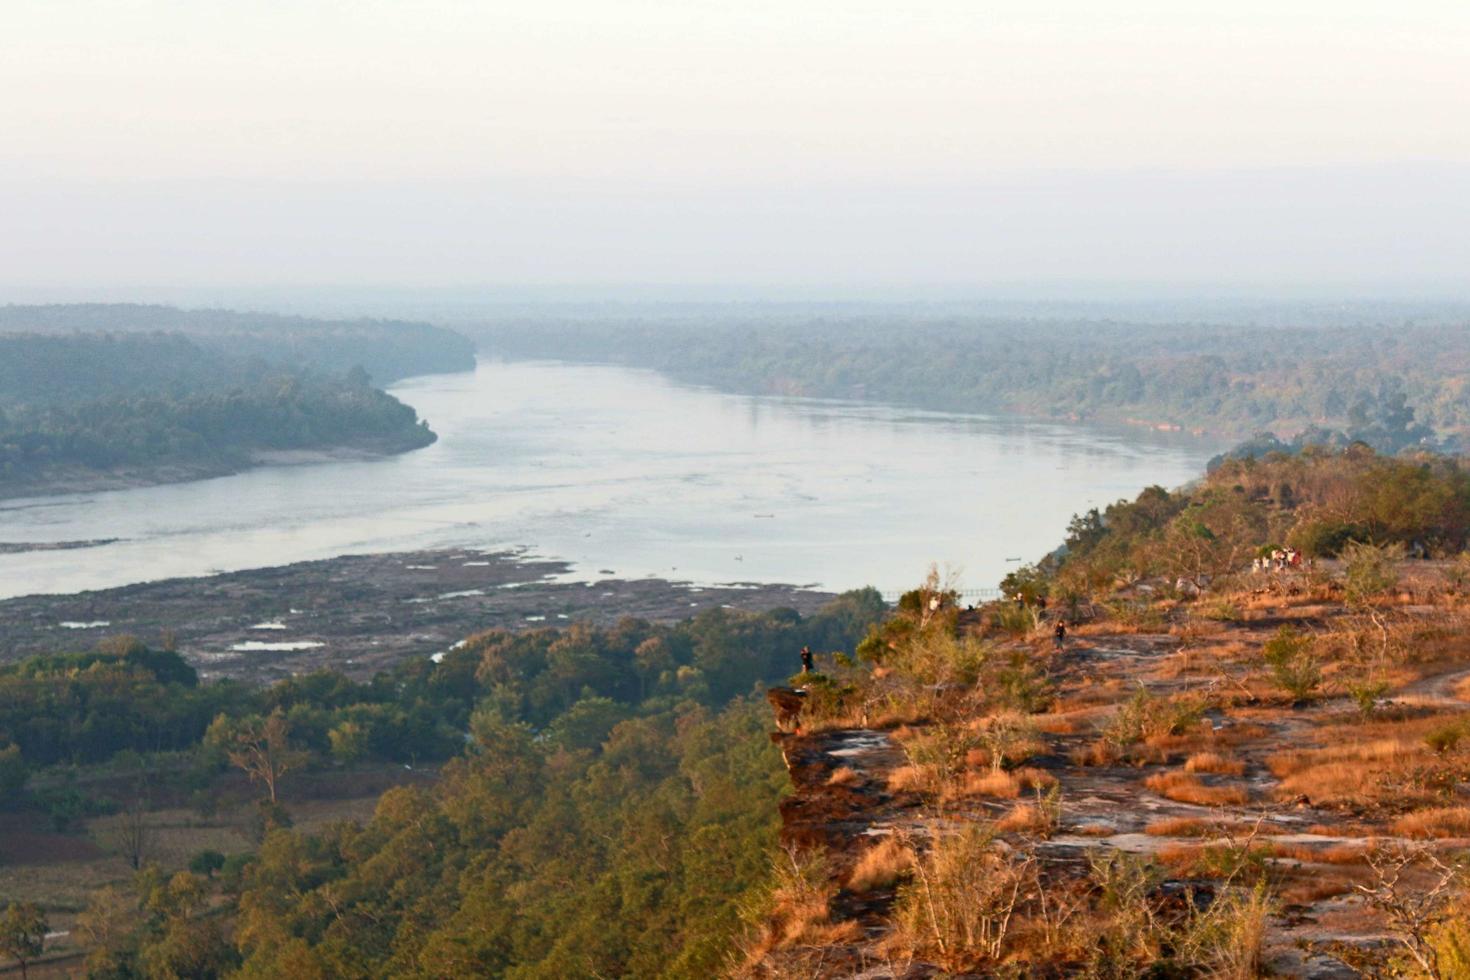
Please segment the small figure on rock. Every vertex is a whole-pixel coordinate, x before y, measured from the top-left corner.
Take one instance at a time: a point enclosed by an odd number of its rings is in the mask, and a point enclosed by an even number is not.
[[[804,673],[810,673],[814,671],[814,659],[813,654],[809,646],[803,646],[800,652],[800,655]]]
[[[1067,626],[1065,621],[1058,621],[1054,629],[1054,649],[1059,652],[1064,649],[1067,630]]]

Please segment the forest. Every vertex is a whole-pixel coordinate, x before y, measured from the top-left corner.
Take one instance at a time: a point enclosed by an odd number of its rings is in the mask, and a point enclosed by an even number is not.
[[[224,313],[190,313],[158,307],[0,307],[0,494],[87,489],[94,474],[121,475],[137,481],[223,474],[247,467],[261,451],[349,448],[373,452],[400,452],[430,444],[435,436],[413,410],[375,386],[412,373],[471,369],[474,351],[463,337],[427,326],[370,321],[343,323]]]
[[[152,857],[144,829],[121,843],[137,873],[128,885],[98,890],[77,915],[77,929],[89,936],[89,977],[661,976],[710,975],[727,960],[732,938],[761,906],[785,772],[766,736],[767,710],[751,694],[791,673],[801,646],[851,651],[886,608],[872,590],[847,594],[808,618],[786,609],[751,615],[716,609],[669,627],[629,619],[608,630],[586,626],[474,635],[436,661],[412,661],[362,684],[326,671],[256,689],[225,683],[204,686],[169,644],[114,637],[92,653],[39,657],[0,670],[0,811],[48,813],[59,827],[96,813],[131,814],[146,829],[149,801],[190,790],[209,808],[227,806],[229,772],[248,775],[253,789],[235,804],[253,812],[256,844],[248,853],[194,855],[185,867],[166,867]],[[389,789],[367,821],[304,832],[292,829],[292,812],[314,784],[336,773],[386,767],[439,771],[433,782]]]
[[[340,375],[361,366],[376,386],[384,387],[407,376],[470,370],[474,367],[474,344],[457,332],[425,323],[379,319],[329,320],[217,309],[186,310],[163,306],[131,304],[61,304],[40,306],[0,305],[0,334],[24,334],[44,336],[166,334],[188,337],[199,349],[245,363],[256,359],[273,365],[310,368],[329,375]],[[99,377],[101,384],[115,383]]]
[[[481,324],[477,333],[488,353],[626,364],[657,369],[681,380],[746,393],[872,400],[939,410],[988,413],[1006,412],[1059,420],[1137,424],[1199,433],[1216,441],[1237,441],[1266,431],[1287,440],[1310,427],[1350,431],[1364,418],[1407,407],[1426,428],[1395,445],[1380,440],[1375,448],[1393,452],[1428,436],[1457,437],[1470,428],[1470,395],[1463,382],[1470,368],[1470,333],[1462,322],[1319,319],[1262,325],[1040,317],[993,317],[940,313],[838,311],[832,313],[771,315],[707,312],[697,316],[509,315]]]

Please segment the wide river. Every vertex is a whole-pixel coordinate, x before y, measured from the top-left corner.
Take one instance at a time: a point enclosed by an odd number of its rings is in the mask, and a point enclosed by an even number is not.
[[[358,553],[443,547],[520,548],[573,563],[577,578],[661,576],[700,582],[768,581],[842,589],[870,584],[889,591],[915,585],[933,562],[961,571],[965,587],[993,587],[1016,559],[1035,560],[1059,543],[1072,513],[1137,493],[1146,484],[1179,485],[1199,475],[1211,449],[1196,443],[991,417],[925,412],[870,404],[732,395],[676,384],[648,371],[558,363],[482,361],[474,373],[413,378],[392,390],[426,417],[442,438],[427,449],[392,458],[262,468],[229,477],[167,486],[0,502],[0,541],[40,542],[121,539],[101,547],[0,556],[0,598],[39,592],[69,592]]]

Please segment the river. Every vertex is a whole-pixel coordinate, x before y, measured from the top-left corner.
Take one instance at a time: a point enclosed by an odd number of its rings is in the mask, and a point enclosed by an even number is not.
[[[1189,441],[993,417],[929,412],[862,403],[733,395],[674,383],[654,373],[617,367],[484,360],[473,373],[413,378],[391,389],[428,419],[441,438],[434,446],[398,457],[265,467],[223,478],[146,488],[0,502],[0,540],[30,543],[118,538],[112,543],[83,549],[0,555],[0,597],[84,590],[359,553],[444,547],[514,548],[573,562],[577,578],[660,576],[706,583],[764,580],[842,589],[870,584],[892,591],[919,582],[931,562],[958,570],[966,587],[992,587],[1017,558],[1035,560],[1059,542],[1072,513],[1134,494],[1149,483],[1175,487],[1198,475],[1212,449]]]

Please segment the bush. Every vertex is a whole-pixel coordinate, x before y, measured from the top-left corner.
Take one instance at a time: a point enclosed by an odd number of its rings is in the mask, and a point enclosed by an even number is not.
[[[1306,700],[1315,692],[1322,679],[1321,671],[1312,650],[1313,639],[1289,626],[1282,626],[1272,638],[1264,644],[1263,654],[1272,674],[1273,680],[1296,701]]]
[[[1404,550],[1401,544],[1382,547],[1364,543],[1354,542],[1344,548],[1342,554],[1345,561],[1345,588],[1348,601],[1354,605],[1364,605],[1374,597],[1387,592],[1395,587],[1398,581],[1397,563],[1403,556]]]
[[[967,970],[1000,960],[1016,909],[1031,885],[1034,874],[1030,859],[1018,857],[1014,849],[998,847],[992,831],[971,825],[955,833],[935,832],[930,849],[913,864],[913,880],[899,889],[892,944],[905,953],[929,959],[947,971]]]
[[[204,850],[195,854],[188,863],[188,871],[204,877],[211,877],[225,865],[226,859],[221,852],[213,850]]]
[[[1356,523],[1320,518],[1310,518],[1298,523],[1287,536],[1287,543],[1301,552],[1304,556],[1322,558],[1337,556],[1349,543],[1364,541],[1368,536],[1366,529]]]

